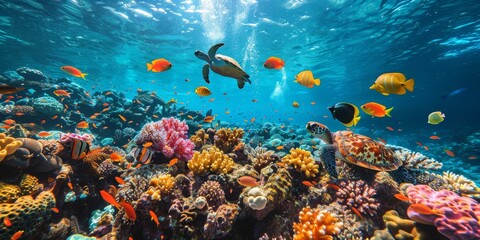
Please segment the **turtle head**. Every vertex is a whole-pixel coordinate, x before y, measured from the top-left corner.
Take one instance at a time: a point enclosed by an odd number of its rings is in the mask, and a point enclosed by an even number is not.
[[[311,121],[307,123],[306,127],[307,131],[315,137],[320,139],[324,141],[325,143],[330,144],[332,143],[332,138],[331,133],[327,126],[317,122]]]
[[[211,62],[211,60],[207,54],[201,51],[197,50],[198,51],[195,51],[194,55],[198,58],[205,61],[209,63]]]

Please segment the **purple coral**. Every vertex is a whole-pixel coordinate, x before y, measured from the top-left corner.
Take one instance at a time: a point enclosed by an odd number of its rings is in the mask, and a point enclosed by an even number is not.
[[[147,142],[153,142],[152,150],[158,151],[168,158],[175,156],[182,160],[187,160],[191,159],[193,155],[194,143],[189,140],[187,135],[188,127],[185,122],[172,117],[173,118],[163,118],[159,121],[150,123],[144,125],[140,133],[137,137],[136,142],[138,145],[142,145]]]
[[[336,194],[337,196],[337,202],[350,208],[358,215],[358,214],[374,216],[379,208],[379,202],[375,198],[371,197],[376,194],[376,190],[371,187],[361,180],[356,181],[341,182],[339,185],[340,187]],[[355,212],[358,211],[359,213]]]
[[[225,203],[226,202],[225,195],[225,194],[220,184],[216,181],[211,181],[209,180],[202,184],[197,194],[197,196],[202,196],[206,198],[207,200],[208,205],[212,207],[214,211],[215,210],[221,205]]]
[[[61,134],[61,137],[60,142],[63,143],[69,143],[73,141],[75,139],[83,140],[83,141],[91,143],[91,142],[93,139],[91,135],[87,134],[80,135],[75,133],[68,133],[66,134]]]

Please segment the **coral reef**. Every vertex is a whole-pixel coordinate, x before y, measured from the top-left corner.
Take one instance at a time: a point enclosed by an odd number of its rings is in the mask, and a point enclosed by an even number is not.
[[[259,171],[264,167],[274,160],[274,151],[270,150],[267,150],[267,148],[265,148],[257,146],[257,147],[253,149],[252,147],[245,148],[246,154],[247,152],[248,157],[252,163],[253,167],[258,171]]]
[[[225,194],[219,182],[213,181],[205,181],[207,182],[203,183],[197,193],[197,196],[200,196],[205,197],[206,201],[207,199],[208,206],[215,210],[221,205],[225,203],[226,202],[225,195]]]
[[[175,178],[173,177],[169,174],[164,174],[152,178],[150,179],[149,188],[146,192],[150,197],[150,199],[158,201],[162,198],[162,196],[167,194],[172,190],[174,186]]]
[[[319,173],[319,165],[315,163],[315,161],[312,157],[310,152],[299,148],[293,148],[295,149],[291,149],[289,154],[282,158],[282,162],[286,164],[286,165],[290,165],[292,166],[299,171],[303,172],[307,178],[314,177]]]
[[[357,214],[361,214],[361,217],[368,216],[374,216],[377,212],[381,204],[373,197],[376,193],[375,189],[374,189],[361,180],[356,181],[350,181],[346,182],[344,181],[339,184],[339,189],[336,194],[337,198],[337,202],[350,208]]]
[[[216,239],[225,237],[229,233],[232,228],[234,222],[239,213],[240,209],[238,205],[234,204],[221,204],[216,211],[210,208],[203,230],[203,236],[207,239]]]
[[[22,144],[23,143],[19,141],[12,137],[7,137],[5,134],[1,133],[0,134],[0,162],[2,162],[5,158],[5,157],[14,153]]]
[[[480,188],[476,186],[476,184],[471,180],[461,175],[456,174],[449,171],[447,171],[442,173],[441,177],[446,183],[446,187],[447,189],[464,196],[473,196],[480,197]]]
[[[218,129],[215,133],[214,140],[214,145],[221,150],[226,153],[230,153],[238,144],[242,143],[242,140],[244,133],[243,129],[239,128],[230,129],[226,128],[220,128],[222,129]]]
[[[199,152],[195,152],[192,158],[187,164],[188,168],[196,175],[203,175],[209,173],[209,172],[214,173],[222,173],[226,174],[232,171],[234,166],[234,161],[230,157],[226,155],[219,149],[215,147],[211,147],[208,151],[204,149],[201,153]]]
[[[415,152],[403,147],[392,145],[386,145],[395,152],[395,157],[396,157],[402,160],[403,164],[404,167],[408,169],[438,169],[442,168],[443,164],[439,162],[432,158],[429,158],[422,154],[418,152]]]
[[[325,210],[322,210],[318,208],[312,209],[310,207],[306,207],[301,210],[299,217],[299,223],[294,223],[295,234],[293,238],[295,240],[305,240],[309,239],[328,240],[333,240],[333,237],[339,233],[343,227],[343,223],[338,218],[335,214],[330,213]]]
[[[0,182],[0,203],[10,203],[15,201],[20,196],[21,190],[19,186],[10,184],[4,182]]]

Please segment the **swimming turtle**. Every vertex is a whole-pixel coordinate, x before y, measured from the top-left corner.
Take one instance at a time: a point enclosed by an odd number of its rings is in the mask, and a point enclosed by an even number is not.
[[[240,89],[244,88],[245,82],[251,83],[249,76],[241,67],[237,61],[230,57],[216,53],[219,48],[225,44],[223,43],[218,43],[210,48],[207,54],[199,50],[195,51],[195,56],[207,62],[204,66],[202,71],[204,80],[208,83],[210,83],[209,76],[209,68],[213,70],[216,73],[224,76],[233,78],[237,79],[237,84]]]
[[[324,163],[327,171],[331,177],[336,179],[338,176],[336,169],[336,158],[346,162],[352,164],[368,169],[379,171],[393,171],[399,169],[402,164],[402,160],[396,157],[394,151],[388,148],[382,143],[375,141],[369,137],[354,133],[350,131],[338,131],[333,133],[323,124],[316,122],[308,122],[306,126],[307,131],[314,136],[322,140],[327,144],[322,149],[320,157]]]

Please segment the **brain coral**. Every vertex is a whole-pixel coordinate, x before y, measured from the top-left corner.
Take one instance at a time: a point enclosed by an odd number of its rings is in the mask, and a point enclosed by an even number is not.
[[[313,209],[309,207],[302,209],[299,216],[300,223],[294,223],[294,228],[295,234],[293,240],[305,240],[309,239],[324,240],[333,240],[333,236],[337,235],[342,230],[343,224],[336,215],[325,210],[320,210],[319,208]]]
[[[195,152],[191,160],[187,164],[188,168],[194,172],[192,173],[201,175],[210,172],[227,174],[233,170],[234,162],[231,158],[226,155],[219,149],[215,147],[211,147],[208,151],[204,150],[200,153],[201,152]]]
[[[7,137],[5,134],[1,133],[0,134],[0,162],[3,161],[6,156],[9,155],[13,154],[22,144],[22,142],[18,141],[11,137]]]
[[[292,166],[299,171],[303,172],[306,176],[307,178],[310,177],[315,177],[316,174],[319,173],[319,165],[317,165],[312,157],[310,152],[299,148],[295,148],[295,149],[292,148],[289,154],[282,158],[282,162],[288,165]]]

